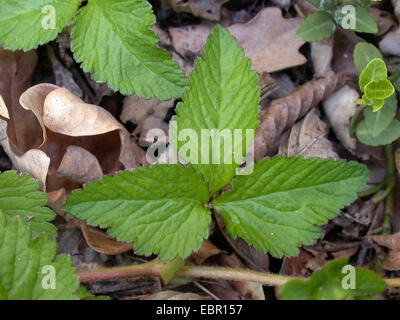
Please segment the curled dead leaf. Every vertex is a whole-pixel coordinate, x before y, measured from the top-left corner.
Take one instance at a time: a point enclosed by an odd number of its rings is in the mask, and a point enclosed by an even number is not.
[[[296,155],[300,155],[306,158],[318,157],[323,159],[332,158],[338,161],[339,157],[338,155],[333,149],[333,144],[325,137],[328,135],[329,131],[328,125],[320,119],[315,109],[311,109],[303,120],[295,124],[292,128],[289,136],[286,142],[280,145],[279,154],[283,154],[289,157]]]
[[[133,249],[133,243],[128,243],[120,242],[114,239],[109,236],[104,232],[96,228],[90,226],[84,221],[80,221],[80,227],[87,243],[92,249],[98,252],[103,253],[109,255],[115,255],[123,253]]]
[[[254,144],[255,160],[257,161],[263,158],[266,154],[268,149],[279,137],[285,130],[294,124],[296,120],[302,117],[312,108],[316,106],[325,98],[342,86],[344,82],[344,76],[331,72],[324,78],[312,80],[303,85],[298,87],[294,92],[280,99],[273,100],[272,103],[261,112],[260,119],[261,124],[257,130]]]

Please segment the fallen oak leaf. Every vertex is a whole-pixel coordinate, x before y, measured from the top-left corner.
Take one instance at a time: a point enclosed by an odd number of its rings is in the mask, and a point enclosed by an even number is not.
[[[308,60],[299,52],[299,48],[306,42],[295,37],[296,30],[300,25],[303,19],[301,18],[293,18],[287,19],[282,17],[281,9],[274,7],[269,7],[262,10],[252,19],[246,23],[234,24],[227,28],[233,36],[237,39],[240,46],[244,49],[246,56],[252,60],[253,69],[260,73],[277,71],[304,64]],[[196,25],[169,29],[171,35],[174,48],[183,56],[200,55],[202,48],[205,44],[212,26],[206,25]]]
[[[342,86],[345,79],[341,74],[330,72],[324,78],[312,80],[300,86],[292,93],[280,99],[273,100],[271,104],[263,110],[260,115],[260,120],[261,124],[257,130],[254,144],[255,160],[257,161],[263,158],[266,154],[268,149],[279,137],[285,130],[293,125],[298,119],[303,117],[310,109],[316,106],[325,98]]]
[[[238,41],[240,46],[244,48],[246,54],[252,61],[253,68],[259,73],[268,72],[273,72],[304,64],[308,60],[297,50],[306,42],[295,37],[296,31],[303,20],[302,18],[293,18],[287,19],[282,17],[281,9],[274,7],[269,7],[262,10],[251,20],[244,24],[236,24],[229,27],[228,29],[231,33]]]

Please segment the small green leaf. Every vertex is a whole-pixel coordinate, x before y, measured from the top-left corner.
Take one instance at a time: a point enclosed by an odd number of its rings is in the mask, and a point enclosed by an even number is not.
[[[384,292],[386,288],[386,284],[382,278],[370,270],[359,268],[354,268],[348,264],[348,258],[331,261],[323,268],[316,272],[314,272],[308,280],[295,279],[289,281],[282,286],[280,290],[280,295],[283,300],[356,300],[374,298],[368,295]],[[351,288],[351,272],[354,272],[354,284],[355,288]],[[349,285],[349,288],[344,287],[343,284]],[[345,266],[349,266],[348,270]]]
[[[54,225],[48,222],[54,219],[54,215],[53,211],[46,207],[48,200],[47,196],[44,192],[40,192],[38,182],[30,178],[27,174],[19,175],[14,171],[8,171],[0,174],[0,211],[9,219],[17,216],[27,223],[29,222],[31,226],[32,234],[34,238],[41,234],[45,233],[49,237],[55,237],[57,233]]]
[[[34,240],[30,240],[31,231],[28,225],[19,218],[7,219],[1,212],[0,215],[0,300],[70,300],[79,298],[75,294],[79,286],[79,280],[72,265],[71,259],[64,255],[59,256],[55,259],[56,251],[56,243],[45,236],[41,236]]]
[[[387,128],[378,135],[374,137],[370,134],[369,130],[365,121],[365,120],[361,121],[357,126],[356,131],[356,135],[358,140],[365,145],[376,146],[386,145],[391,143],[400,137],[400,122],[394,118]]]
[[[203,205],[209,200],[207,186],[201,176],[195,173],[193,169],[177,164],[175,165],[156,165],[151,168],[141,166],[132,172],[121,172],[112,177],[108,176],[103,177],[100,181],[87,184],[82,190],[77,190],[68,198],[64,209],[80,220],[87,220],[90,225],[108,228],[109,235],[125,242],[134,242],[134,248],[139,254],[146,255],[157,253],[162,260],[171,260],[177,257],[186,257],[193,251],[199,249],[203,241],[208,235],[208,227],[211,221],[210,211]]]
[[[377,100],[383,100],[391,96],[394,92],[394,88],[392,84],[389,80],[385,79],[381,80],[377,80],[371,81],[364,86],[366,98]]]
[[[246,152],[255,135],[255,131],[259,125],[258,117],[260,110],[259,103],[260,89],[257,84],[258,74],[251,69],[251,61],[245,57],[243,49],[239,47],[235,38],[229,34],[229,31],[217,25],[212,30],[204,49],[204,58],[197,58],[195,65],[195,70],[189,75],[189,85],[183,96],[183,102],[177,106],[177,116],[173,119],[170,137],[174,147],[204,178],[209,183],[210,196],[230,183]],[[187,141],[179,138],[187,136],[187,132],[192,132],[194,136]],[[210,138],[205,135],[211,134],[214,130],[216,134],[214,138]],[[214,156],[217,161],[212,161]],[[234,147],[237,140],[237,148]]]
[[[306,18],[301,24],[296,33],[296,37],[303,40],[310,42],[315,42],[323,40],[329,38],[334,32],[336,27],[333,19],[331,15],[324,11],[318,11],[310,14]]]
[[[26,51],[34,49],[39,45],[44,44],[56,38],[59,32],[61,32],[66,26],[70,24],[82,0],[2,0],[0,14],[0,44],[5,48],[11,50],[23,49]]]
[[[372,107],[368,107],[363,110],[363,112],[365,119],[366,125],[370,134],[374,138],[380,134],[388,127],[394,118],[396,114],[397,106],[397,99],[394,93],[392,96],[385,100],[383,107],[379,111],[375,112],[373,111]]]
[[[361,91],[365,93],[365,87],[369,82],[379,80],[383,80],[387,79],[387,68],[385,63],[382,59],[376,58],[372,60],[371,60],[363,70],[360,75],[359,80],[359,86]]]
[[[298,248],[301,244],[309,245],[320,236],[321,230],[316,226],[324,223],[329,219],[335,217],[343,206],[348,205],[357,198],[357,192],[363,190],[369,177],[369,172],[366,167],[355,162],[335,161],[331,159],[324,160],[319,158],[305,159],[301,157],[286,158],[280,156],[270,159],[266,158],[256,163],[252,174],[247,176],[238,176],[233,182],[232,190],[225,193],[213,201],[214,206],[224,219],[229,233],[234,237],[240,236],[260,251],[269,252],[275,257],[290,256],[296,256],[299,252]]]
[[[375,21],[370,13],[368,9],[361,6],[355,6],[354,17],[349,17],[349,14],[353,14],[346,11],[342,12],[343,5],[342,7],[335,11],[334,15],[336,23],[346,29],[352,30],[358,32],[367,33],[378,33],[378,27]],[[355,18],[355,27],[356,28],[352,29],[349,18]],[[350,26],[345,26],[343,22],[347,22]]]
[[[72,50],[77,61],[82,63],[83,69],[92,73],[93,79],[99,82],[107,82],[110,88],[117,90],[126,95],[134,93],[143,98],[157,97],[162,100],[167,100],[173,97],[180,97],[186,82],[183,71],[179,69],[177,62],[171,60],[171,54],[156,47],[159,38],[148,26],[155,22],[155,17],[148,2],[140,0],[89,0],[89,4],[82,8],[74,22],[75,26],[72,32]]]
[[[378,32],[378,28],[377,24],[367,8],[361,7],[360,6],[355,8],[356,20],[356,27],[355,31],[358,32],[367,33],[371,33],[373,34]]]
[[[362,71],[371,60],[375,58],[383,59],[383,57],[380,51],[373,45],[369,43],[365,42],[359,42],[355,47],[353,54],[353,58],[355,66],[358,72],[361,73]]]

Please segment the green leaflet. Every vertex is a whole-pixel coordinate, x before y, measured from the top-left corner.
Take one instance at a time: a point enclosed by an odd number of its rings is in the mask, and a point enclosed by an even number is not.
[[[378,33],[378,27],[374,19],[370,13],[368,9],[361,6],[355,6],[354,10],[355,24],[355,28],[349,30],[353,30],[357,32],[368,33]],[[342,7],[335,11],[335,20],[338,25],[342,26],[346,16],[352,12],[346,11],[342,12]]]
[[[400,123],[397,119],[393,119],[387,128],[379,134],[377,136],[373,137],[370,132],[365,120],[360,122],[357,126],[356,130],[356,134],[357,138],[361,143],[372,146],[378,146],[385,145],[389,144],[394,141],[400,137]]]
[[[176,257],[186,257],[193,251],[199,249],[203,241],[208,235],[208,227],[211,221],[210,211],[203,205],[209,200],[207,186],[201,177],[192,170],[176,163],[176,165],[156,165],[151,168],[141,167],[132,172],[121,172],[112,177],[106,176],[98,182],[89,183],[81,190],[75,191],[68,199],[64,209],[79,219],[86,220],[92,225],[108,228],[108,234],[122,241],[134,242],[134,250],[146,256],[157,252],[162,260],[170,260]]]
[[[359,86],[362,92],[365,92],[365,87],[369,82],[379,80],[383,80],[387,79],[387,68],[385,63],[382,59],[376,58],[372,60],[371,60],[363,70],[360,75],[359,80]]]
[[[255,131],[259,124],[258,116],[260,111],[259,104],[260,89],[257,85],[258,77],[257,73],[251,70],[251,61],[245,57],[243,49],[239,47],[235,38],[230,35],[228,30],[216,25],[212,30],[204,49],[204,58],[196,59],[195,70],[189,75],[189,85],[183,96],[183,102],[177,106],[177,115],[173,120],[170,136],[175,148],[183,158],[187,160],[208,182],[211,195],[230,183],[247,150],[255,135]],[[234,157],[235,146],[228,148],[229,142],[223,143],[217,134],[215,140],[207,139],[208,145],[202,141],[202,133],[210,133],[214,128],[221,134],[226,133],[229,140],[234,144],[235,139],[234,135],[238,132],[238,147],[236,154],[239,160]],[[195,136],[185,139],[188,132]],[[217,158],[213,165],[212,154]],[[246,139],[246,128],[250,134]],[[229,157],[231,161],[224,159],[225,155]],[[219,158],[217,154],[217,148],[220,152]]]
[[[355,162],[335,161],[331,159],[323,160],[318,158],[306,159],[297,156],[289,159],[280,156],[270,159],[264,159],[255,164],[254,171],[251,175],[238,177],[234,180],[232,190],[225,193],[213,201],[213,205],[225,220],[229,233],[234,237],[240,236],[259,250],[263,252],[270,252],[274,257],[294,256],[299,253],[298,247],[302,244],[309,245],[320,236],[321,230],[314,226],[325,223],[328,219],[336,216],[341,208],[349,204],[356,199],[358,191],[363,190],[369,177],[369,173],[366,167]]]
[[[64,255],[55,258],[56,250],[56,243],[45,236],[41,236],[34,240],[30,240],[30,230],[28,225],[18,218],[6,219],[4,215],[0,212],[0,300],[42,300],[75,299],[79,298],[73,293],[78,290],[79,284],[79,280],[72,265],[71,259]],[[49,277],[54,270],[55,274],[55,288],[51,290],[48,286],[52,284]]]
[[[355,66],[358,72],[361,73],[362,71],[371,60],[375,58],[383,59],[383,57],[380,51],[373,45],[369,43],[365,42],[359,42],[355,47],[353,54],[353,58]]]
[[[1,2],[0,19],[0,44],[7,49],[12,50],[23,49],[27,51],[35,48],[39,45],[44,44],[56,38],[59,32],[61,32],[66,26],[70,24],[82,0],[4,0]],[[54,20],[54,25],[51,24]]]
[[[323,40],[329,38],[334,32],[336,28],[334,21],[331,15],[324,11],[318,11],[312,13],[307,16],[298,29],[296,33],[296,37],[303,40],[310,42],[315,42]]]
[[[325,267],[318,271],[313,273],[308,280],[295,279],[288,282],[283,285],[280,290],[280,296],[285,300],[349,300],[374,299],[369,295],[383,292],[386,288],[386,284],[382,278],[370,270],[359,268],[354,268],[348,265],[348,258],[331,261]],[[353,273],[355,277],[353,284],[350,277]],[[350,287],[354,284],[355,288]],[[342,284],[346,286],[344,288]]]
[[[376,112],[374,112],[372,107],[369,106],[363,109],[363,112],[365,119],[366,126],[370,134],[374,138],[380,134],[388,127],[394,118],[396,114],[397,106],[397,99],[394,93],[392,96],[385,100],[384,104],[382,108]]]
[[[117,90],[126,95],[134,93],[143,98],[157,97],[162,100],[167,100],[173,97],[180,97],[186,82],[183,71],[179,69],[177,62],[171,60],[171,54],[156,47],[159,38],[148,26],[155,22],[155,17],[148,2],[140,0],[89,0],[88,5],[82,8],[74,22],[75,26],[72,32],[72,51],[77,62],[82,62],[82,69],[91,72],[94,80],[101,82],[107,81],[107,83],[112,89]]]
[[[384,80],[376,80],[368,82],[365,86],[365,93],[366,97],[370,99],[383,100],[391,96],[394,92],[394,88],[390,81],[386,79],[382,79]]]
[[[45,206],[48,201],[47,195],[45,193],[38,191],[39,187],[38,182],[32,179],[26,174],[20,176],[14,171],[8,171],[0,174],[0,210],[6,217],[8,219],[18,216],[25,222],[30,222],[32,234],[33,238],[43,233],[50,237],[55,237],[57,232],[55,226],[48,222],[54,219],[54,212]]]

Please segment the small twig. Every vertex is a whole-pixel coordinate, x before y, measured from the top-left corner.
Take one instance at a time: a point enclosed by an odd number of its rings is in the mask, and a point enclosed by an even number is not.
[[[206,288],[197,281],[193,281],[193,284],[206,293],[210,296],[215,300],[222,300],[219,298]]]

